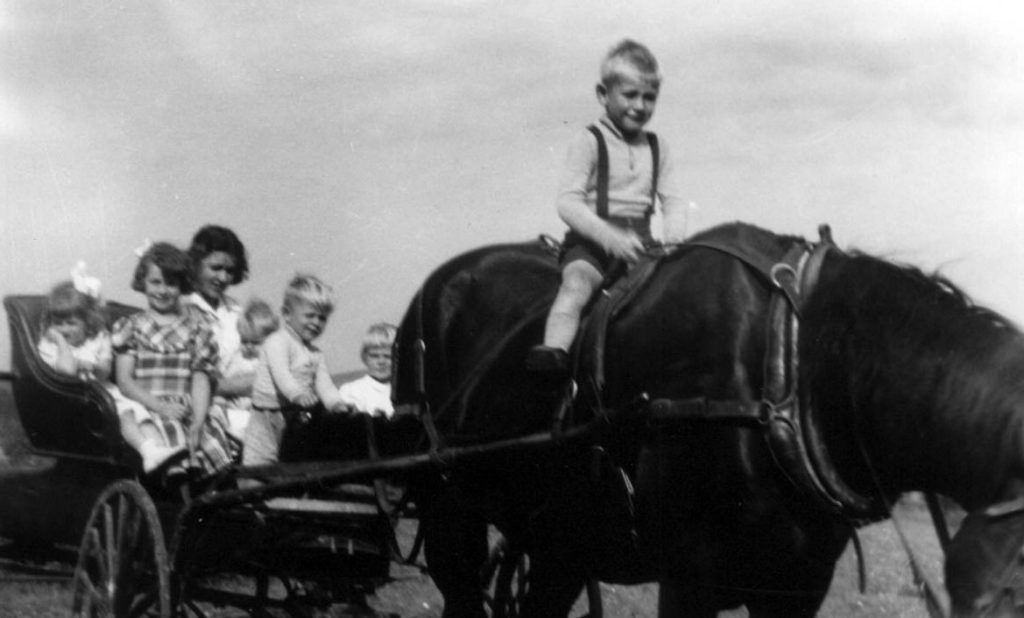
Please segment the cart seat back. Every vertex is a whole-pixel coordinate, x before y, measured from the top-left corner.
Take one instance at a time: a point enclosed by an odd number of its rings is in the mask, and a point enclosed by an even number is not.
[[[19,419],[33,451],[39,454],[63,458],[80,459],[127,465],[129,450],[121,437],[115,403],[103,384],[94,380],[87,382],[59,374],[41,360],[36,347],[41,335],[41,319],[47,297],[40,295],[8,295],[2,300],[7,313],[11,344],[11,371],[13,375],[12,392]],[[136,307],[110,302],[107,306],[108,319],[112,321],[138,311]]]

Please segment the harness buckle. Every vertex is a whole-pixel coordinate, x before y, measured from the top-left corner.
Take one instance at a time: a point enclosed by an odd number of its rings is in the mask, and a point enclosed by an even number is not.
[[[784,290],[787,289],[780,279],[780,275],[787,274],[791,277],[794,283],[797,279],[797,271],[790,265],[784,262],[780,262],[773,265],[770,270],[769,275],[773,285],[777,288]]]

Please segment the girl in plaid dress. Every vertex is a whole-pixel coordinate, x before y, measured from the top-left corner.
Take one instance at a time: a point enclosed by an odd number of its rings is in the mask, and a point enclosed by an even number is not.
[[[217,374],[218,348],[209,320],[196,308],[180,303],[181,296],[192,291],[192,264],[186,253],[167,243],[157,243],[148,249],[141,258],[134,274],[132,288],[145,294],[148,309],[119,321],[114,328],[114,341],[117,354],[115,366],[117,381],[124,395],[144,405],[150,412],[169,446],[188,445],[191,464],[205,474],[210,474],[232,463],[237,451],[228,437],[224,419],[211,412],[211,385]]]

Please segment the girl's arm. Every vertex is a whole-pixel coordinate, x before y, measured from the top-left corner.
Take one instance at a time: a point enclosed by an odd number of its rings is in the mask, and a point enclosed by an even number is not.
[[[192,417],[189,429],[189,448],[193,452],[198,448],[207,417],[211,398],[211,382],[209,377],[205,372],[198,371],[191,373],[191,383]]]
[[[222,377],[217,383],[217,394],[225,397],[246,396],[251,394],[254,382],[255,372],[247,372],[229,377]]]
[[[120,354],[116,356],[115,370],[117,385],[125,396],[140,403],[147,408],[163,416],[174,419],[181,418],[185,411],[183,406],[162,401],[157,398],[140,386],[133,376],[135,364],[135,357],[130,354]]]
[[[331,378],[323,356],[321,356],[319,361],[315,378],[315,387],[317,395],[325,408],[329,411],[338,411],[347,408],[342,399],[338,388]]]
[[[291,402],[304,407],[315,405],[317,396],[308,388],[303,385],[292,375],[289,364],[288,341],[283,337],[271,337],[264,344],[268,367],[271,377],[278,392]]]

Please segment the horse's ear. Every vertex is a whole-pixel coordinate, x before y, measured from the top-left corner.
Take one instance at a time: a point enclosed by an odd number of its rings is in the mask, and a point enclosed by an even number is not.
[[[821,244],[830,245],[835,245],[833,239],[830,226],[827,224],[819,224],[818,231]]]

